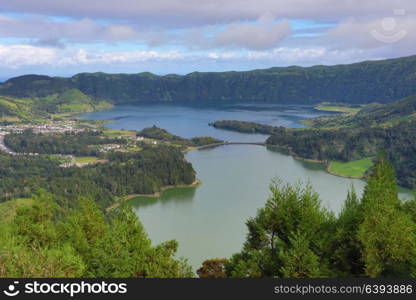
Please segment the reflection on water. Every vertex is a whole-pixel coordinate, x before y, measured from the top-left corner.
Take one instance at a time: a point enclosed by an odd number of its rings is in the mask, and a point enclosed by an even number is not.
[[[162,206],[168,206],[187,205],[191,205],[191,203],[194,198],[197,187],[190,187],[188,188],[177,188],[169,189],[163,192],[160,197],[139,197],[133,198],[129,200],[130,204],[137,209],[143,208],[154,205],[156,202]]]

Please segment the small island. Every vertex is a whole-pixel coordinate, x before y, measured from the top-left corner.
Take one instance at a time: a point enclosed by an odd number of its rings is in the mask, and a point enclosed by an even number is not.
[[[244,133],[257,134],[255,133],[262,134],[272,134],[276,127],[268,125],[261,124],[253,122],[242,121],[230,120],[220,120],[222,121],[218,121],[211,123],[209,123],[209,126],[211,126],[215,128],[233,131]]]

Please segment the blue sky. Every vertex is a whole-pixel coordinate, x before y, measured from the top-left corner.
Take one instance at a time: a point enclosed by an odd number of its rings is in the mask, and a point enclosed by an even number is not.
[[[148,71],[159,74],[177,73],[183,74],[195,71],[211,71],[244,70],[293,65],[309,66],[319,64],[329,65],[413,55],[416,38],[416,0],[241,0],[116,0],[84,1],[78,0],[0,0],[0,79],[29,73],[68,76],[81,72],[135,73]]]

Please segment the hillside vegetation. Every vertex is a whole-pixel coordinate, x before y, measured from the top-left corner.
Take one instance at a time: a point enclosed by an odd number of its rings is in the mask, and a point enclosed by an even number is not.
[[[54,93],[41,98],[32,97],[34,98],[18,98],[10,96],[0,96],[0,123],[6,123],[25,122],[29,123],[44,122],[53,117],[68,116],[74,114],[94,111],[104,109],[110,108],[113,106],[109,103],[104,101],[97,101],[88,96],[87,96],[77,89],[69,89],[60,93]]]
[[[397,173],[399,184],[405,187],[416,188],[416,96],[412,96],[400,101],[385,105],[375,104],[364,108],[354,115],[339,116],[316,120],[312,128],[300,130],[293,129],[277,128],[273,131],[271,137],[267,140],[267,144],[282,146],[290,149],[292,153],[305,158],[324,160],[335,160],[346,162],[372,157],[381,151],[386,153],[389,159],[393,164]]]
[[[328,117],[322,117],[311,120],[307,123],[310,125],[317,128],[332,127],[352,127],[375,126],[390,126],[402,121],[416,120],[416,94],[386,105],[375,103],[365,106],[356,113],[339,115]]]
[[[97,278],[108,277],[119,278],[133,277],[137,278],[158,277],[188,277],[192,276],[191,268],[182,260],[175,257],[178,245],[176,241],[170,241],[157,245],[152,245],[143,227],[133,212],[127,208],[122,208],[106,216],[90,198],[79,198],[72,209],[63,209],[56,204],[54,196],[40,191],[37,195],[34,195],[24,203],[18,202],[0,204],[0,217],[4,208],[14,208],[12,217],[0,220],[0,277],[17,277],[28,278],[51,277],[90,277]]]
[[[33,99],[22,99],[7,97],[0,96],[0,123],[8,123],[19,122],[39,121],[43,119],[48,118],[48,114],[44,111],[40,110]]]
[[[143,129],[136,134],[138,135],[147,138],[158,140],[166,142],[170,144],[174,144],[179,146],[198,147],[213,144],[223,143],[223,141],[210,137],[196,137],[188,139],[178,136],[172,134],[166,130],[155,126],[151,126],[153,127],[148,127]]]
[[[55,202],[63,206],[72,206],[75,200],[83,196],[95,201],[101,207],[108,207],[116,202],[116,197],[123,197],[130,194],[151,194],[161,191],[164,186],[188,185],[193,183],[196,179],[194,170],[191,164],[184,159],[184,154],[175,147],[159,146],[155,147],[149,146],[140,151],[129,153],[114,152],[106,155],[107,163],[93,165],[82,168],[73,167],[65,168],[59,167],[60,162],[43,155],[35,156],[11,156],[0,152],[0,202],[17,198],[27,198],[41,188],[54,195]],[[49,149],[47,144],[44,149]]]
[[[404,99],[388,104],[370,104],[357,112],[313,119],[308,122],[311,127],[303,129],[276,127],[249,122],[239,121],[218,121],[212,124],[214,127],[241,132],[262,133],[271,135],[266,142],[269,146],[278,146],[287,149],[294,155],[302,158],[325,161],[338,161],[335,165],[337,174],[354,177],[365,174],[367,169],[362,166],[370,166],[367,160],[384,151],[388,158],[393,164],[397,173],[399,185],[409,188],[416,188],[416,94]],[[358,166],[345,163],[354,161],[367,162],[354,171],[345,169]]]
[[[55,94],[60,94],[71,89],[78,89],[91,98],[109,101],[115,103],[153,102],[157,101],[166,102],[192,102],[251,101],[291,103],[304,103],[315,104],[323,101],[353,103],[390,102],[416,93],[416,56],[377,61],[370,61],[346,65],[302,67],[295,66],[287,67],[276,67],[267,69],[238,72],[196,72],[185,75],[170,75],[160,76],[149,73],[127,74],[82,73],[69,78],[28,75],[10,79],[0,85],[0,95],[6,95],[18,97],[44,97]]]

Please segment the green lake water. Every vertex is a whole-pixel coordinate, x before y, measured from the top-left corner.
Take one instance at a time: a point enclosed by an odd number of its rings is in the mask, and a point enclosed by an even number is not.
[[[186,154],[187,160],[191,162],[202,184],[198,187],[166,190],[159,198],[137,198],[129,200],[154,243],[175,239],[179,242],[179,256],[186,257],[195,269],[199,267],[202,261],[209,258],[228,257],[241,249],[247,232],[245,223],[248,218],[255,216],[257,210],[263,206],[269,195],[268,187],[272,180],[278,178],[285,183],[309,183],[320,196],[323,206],[337,213],[341,208],[349,189],[353,184],[358,193],[362,193],[365,184],[363,180],[348,179],[334,176],[327,173],[318,165],[296,160],[292,157],[281,153],[273,149],[254,145],[228,145],[215,148],[193,151]],[[287,127],[303,127],[300,121],[324,114],[304,106],[293,106],[236,104],[222,107],[195,107],[175,105],[120,105],[110,110],[86,114],[83,118],[95,120],[112,120],[108,127],[120,129],[141,129],[154,124],[184,137],[203,136],[207,135],[229,141],[246,142],[264,141],[268,136],[236,133],[212,128],[207,123],[219,120],[242,120]],[[402,193],[402,198],[410,195]]]

